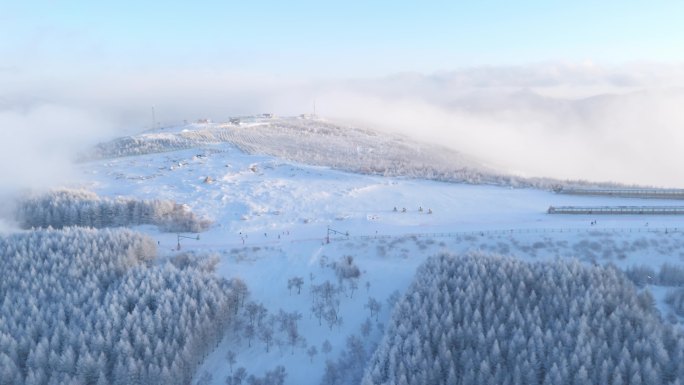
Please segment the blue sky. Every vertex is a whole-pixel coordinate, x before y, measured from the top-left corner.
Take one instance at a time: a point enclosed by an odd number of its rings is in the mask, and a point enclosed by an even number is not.
[[[681,62],[684,58],[684,22],[684,2],[678,1],[468,1],[419,2],[415,1],[197,1],[144,2],[140,1],[0,1],[0,68],[51,76],[165,70],[200,70],[308,77],[354,77],[377,76],[410,71],[429,73],[467,67],[513,65],[541,62],[593,62],[610,64],[640,61],[659,62]]]

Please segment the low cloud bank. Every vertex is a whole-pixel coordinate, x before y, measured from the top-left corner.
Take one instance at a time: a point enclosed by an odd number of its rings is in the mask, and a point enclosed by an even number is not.
[[[0,191],[60,185],[74,177],[70,163],[77,152],[98,140],[142,130],[157,125],[176,124],[201,118],[224,120],[231,116],[267,112],[289,115],[312,112],[315,99],[318,115],[448,146],[502,171],[522,175],[684,187],[684,170],[677,166],[684,163],[684,110],[684,65],[644,64],[615,67],[604,67],[590,64],[543,64],[514,67],[481,67],[434,74],[401,74],[375,79],[322,80],[202,71],[167,71],[140,73],[123,73],[107,77],[86,76],[75,79],[39,79],[20,72],[0,72],[0,83],[7,85],[0,93],[0,129],[3,139],[0,144]]]
[[[407,135],[422,140],[441,144],[478,158],[499,170],[525,176],[545,176],[567,179],[581,179],[663,186],[684,187],[684,171],[679,165],[684,163],[684,111],[681,107],[684,101],[684,67],[645,65],[610,70],[589,65],[575,66],[541,66],[514,68],[481,68],[427,76],[408,74],[365,82],[352,82],[325,95],[321,109],[328,115]]]
[[[40,188],[60,183],[73,177],[70,164],[79,149],[88,144],[107,131],[105,123],[82,111],[61,106],[45,104],[21,110],[11,109],[0,110],[0,126],[3,136],[0,146],[0,162],[2,166],[0,174],[0,191],[10,188]]]

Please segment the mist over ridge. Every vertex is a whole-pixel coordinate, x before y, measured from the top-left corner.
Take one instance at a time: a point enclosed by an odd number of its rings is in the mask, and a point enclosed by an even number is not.
[[[233,116],[269,112],[284,116],[312,113],[315,102],[317,115],[327,119],[406,136],[424,142],[440,144],[477,159],[502,172],[521,176],[604,181],[673,187],[682,187],[684,172],[677,167],[684,159],[679,147],[684,141],[680,128],[684,123],[684,115],[679,108],[684,100],[684,65],[650,63],[608,67],[587,63],[572,64],[544,63],[524,66],[475,67],[431,74],[403,73],[379,78],[325,79],[290,78],[203,70],[132,72],[111,77],[84,76],[77,79],[32,78],[23,72],[0,71],[0,78],[8,85],[0,95],[0,127],[5,134],[1,146],[3,163],[8,164],[21,157],[18,167],[5,167],[0,174],[1,186],[33,187],[63,183],[69,180],[70,163],[75,154],[100,141],[150,128],[153,124],[172,125],[203,118],[224,121]]]

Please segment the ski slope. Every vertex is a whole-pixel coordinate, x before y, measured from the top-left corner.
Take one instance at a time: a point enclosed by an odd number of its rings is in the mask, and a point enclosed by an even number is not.
[[[181,252],[219,257],[217,273],[227,278],[239,277],[247,283],[253,300],[261,302],[271,311],[299,311],[303,316],[300,326],[307,345],[317,346],[319,353],[311,362],[303,348],[276,347],[266,354],[263,343],[227,336],[203,363],[200,372],[212,373],[212,384],[223,384],[231,369],[224,357],[229,349],[238,353],[235,368],[244,366],[249,374],[260,375],[282,364],[287,370],[286,384],[320,384],[326,358],[334,359],[343,348],[348,334],[359,334],[360,326],[370,315],[364,305],[370,296],[382,302],[382,309],[367,341],[369,348],[380,339],[382,326],[389,318],[391,307],[386,301],[394,291],[404,292],[418,265],[428,257],[446,249],[455,252],[474,250],[512,255],[526,259],[541,259],[575,257],[590,263],[613,263],[622,267],[643,263],[657,267],[666,262],[680,264],[684,259],[684,216],[623,215],[619,216],[547,215],[548,206],[672,205],[674,201],[565,195],[537,189],[451,183],[430,180],[347,172],[324,166],[299,163],[308,157],[293,157],[295,140],[290,137],[285,143],[287,149],[275,154],[279,137],[271,138],[273,127],[260,121],[238,130],[251,129],[252,147],[237,145],[235,140],[194,140],[178,144],[177,138],[204,138],[218,128],[194,125],[145,133],[143,140],[158,139],[144,151],[111,152],[107,156],[81,163],[79,185],[106,197],[127,196],[145,199],[169,199],[189,205],[195,213],[213,220],[213,225],[196,240],[181,239]],[[362,272],[356,294],[341,297],[340,312],[344,322],[331,330],[310,315],[309,285],[336,280],[333,270],[321,265],[351,254]],[[178,254],[176,234],[162,233],[150,226],[138,228],[156,238],[163,257]],[[288,293],[287,280],[298,275],[306,280],[301,295]],[[656,300],[663,313],[669,311],[663,301],[665,289],[655,287]],[[327,339],[334,348],[328,355],[321,353],[321,344]],[[298,131],[306,146],[322,145]],[[333,147],[328,158],[346,156]],[[328,227],[339,232],[327,242]],[[258,132],[261,126],[272,131]]]

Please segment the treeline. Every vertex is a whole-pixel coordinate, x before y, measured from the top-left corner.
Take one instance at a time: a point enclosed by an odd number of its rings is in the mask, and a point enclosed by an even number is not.
[[[675,326],[664,324],[654,310],[653,300],[647,293],[638,295],[634,287],[618,269],[611,267],[588,267],[577,262],[558,261],[531,264],[508,258],[476,255],[457,257],[443,255],[428,260],[419,270],[405,297],[396,305],[389,327],[367,369],[362,384],[371,384],[513,384],[599,384],[603,385],[678,384],[684,376],[684,336]]]
[[[671,308],[674,313],[681,317],[684,317],[684,267],[677,265],[666,263],[660,266],[658,273],[652,267],[645,265],[639,265],[630,267],[625,270],[625,274],[638,286],[655,285],[671,287],[666,294],[665,301]],[[667,318],[671,317],[670,313]]]
[[[673,290],[669,291],[666,296],[666,303],[670,305],[675,314],[679,315],[680,317],[684,317],[684,288],[680,288]]]
[[[165,134],[159,133],[154,135],[154,139],[151,141],[147,135],[135,136],[128,136],[115,139],[111,141],[98,144],[88,153],[82,155],[81,160],[105,159],[126,156],[132,156],[166,152],[191,148],[199,145],[194,141],[185,139],[175,134]]]
[[[3,276],[0,283],[0,385],[39,384],[188,384],[200,361],[219,341],[225,328],[232,322],[239,300],[233,283],[218,278],[204,269],[189,265],[181,270],[170,263],[162,265],[153,262],[157,247],[153,240],[125,229],[105,230],[67,228],[63,230],[37,230],[0,238],[0,266]]]
[[[636,284],[641,287],[648,285],[658,285],[665,286],[684,287],[684,267],[667,263],[660,266],[660,268],[658,272],[650,266],[646,265],[636,265],[625,269],[626,276]]]
[[[150,224],[159,226],[163,231],[176,232],[199,232],[209,228],[210,222],[198,217],[185,206],[168,200],[137,200],[129,198],[120,198],[112,199],[100,197],[94,193],[86,191],[64,189],[29,197],[19,202],[16,214],[19,224],[24,228],[61,228],[71,226],[78,226],[99,228]]]

